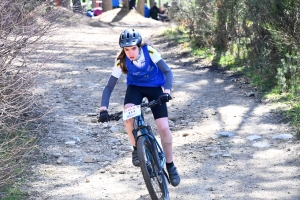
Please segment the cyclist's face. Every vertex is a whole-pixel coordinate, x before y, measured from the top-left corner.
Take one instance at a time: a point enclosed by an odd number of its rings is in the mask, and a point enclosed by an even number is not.
[[[127,57],[131,60],[136,60],[138,58],[139,52],[139,48],[136,44],[135,46],[125,47],[124,48],[125,53]]]

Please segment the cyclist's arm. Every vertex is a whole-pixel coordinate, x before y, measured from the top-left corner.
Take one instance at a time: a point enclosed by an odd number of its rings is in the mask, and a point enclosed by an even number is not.
[[[162,58],[161,60],[159,60],[156,64],[159,68],[164,74],[166,78],[166,82],[164,87],[164,91],[165,93],[169,93],[170,94],[172,88],[173,80],[173,74],[171,70]]]
[[[148,46],[148,51],[150,56],[152,60],[159,68],[162,71],[166,77],[166,82],[164,88],[164,92],[171,94],[170,93],[172,88],[173,80],[173,74],[171,70],[162,58],[160,54],[157,50],[150,46]]]
[[[101,101],[101,105],[100,110],[101,111],[107,110],[109,105],[109,100],[113,90],[116,84],[122,73],[122,71],[120,67],[119,66],[119,61],[116,61],[111,75],[108,81],[103,90]]]
[[[118,78],[115,77],[111,75],[105,87],[104,88],[102,95],[100,111],[107,110],[109,104],[109,100],[112,92],[117,82]]]

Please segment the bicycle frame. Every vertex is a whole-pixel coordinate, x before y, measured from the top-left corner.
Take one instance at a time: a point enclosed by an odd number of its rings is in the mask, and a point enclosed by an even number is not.
[[[163,168],[165,164],[166,160],[162,149],[158,142],[153,134],[152,129],[150,125],[145,125],[145,122],[144,122],[142,114],[142,115],[136,116],[134,119],[134,126],[135,124],[133,131],[132,130],[136,143],[139,138],[139,137],[144,136],[148,137],[149,140],[151,144],[151,146],[155,153],[155,161],[156,163],[160,163],[158,171],[158,174],[161,175],[163,174]],[[158,154],[158,149],[162,156],[162,161],[161,158]]]
[[[152,158],[155,163],[156,168],[153,172],[155,177],[161,176],[163,179],[157,180],[160,188],[163,193],[164,199],[169,199],[169,195],[168,188],[166,184],[166,180],[170,185],[170,180],[164,168],[166,163],[166,159],[163,150],[153,134],[151,126],[145,123],[143,113],[144,109],[141,109],[140,115],[133,117],[133,129],[132,131],[136,144],[141,143],[141,145],[145,145],[145,141],[148,141],[152,152]],[[147,103],[143,103],[139,106],[142,108],[148,108],[153,107],[160,104],[160,100],[154,100]],[[151,177],[147,176],[147,183],[144,174],[145,169],[145,165],[143,165],[143,169],[142,172],[150,195],[153,195],[153,184],[150,190],[149,182]],[[110,120],[115,120],[117,121],[122,118],[123,111],[112,114],[109,117]],[[139,148],[139,154],[142,154],[142,156],[145,156],[142,149]],[[144,163],[145,159],[140,157],[139,160],[142,159]]]

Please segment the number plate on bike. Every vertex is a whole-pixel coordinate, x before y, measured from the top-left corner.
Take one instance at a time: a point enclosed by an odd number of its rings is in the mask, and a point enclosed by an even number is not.
[[[123,114],[123,120],[125,120],[135,117],[139,115],[141,115],[141,107],[140,105],[137,105],[130,107],[126,109],[124,109]]]

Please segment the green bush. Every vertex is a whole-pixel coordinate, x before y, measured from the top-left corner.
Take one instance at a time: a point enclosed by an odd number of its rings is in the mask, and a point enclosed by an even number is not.
[[[230,0],[226,1],[218,0],[192,0],[182,0],[179,5],[173,6],[172,10],[173,16],[173,20],[180,26],[185,28],[192,43],[192,51],[197,55],[204,56],[208,49],[214,49],[216,52],[210,52],[209,56],[213,55],[214,59],[208,58],[213,62],[244,74],[250,78],[257,87],[267,92],[271,92],[273,88],[278,89],[280,94],[287,93],[294,97],[293,104],[298,105],[300,89],[300,24],[299,15],[300,1],[296,0]],[[298,123],[299,110],[297,106],[290,110],[293,115],[295,123]]]

